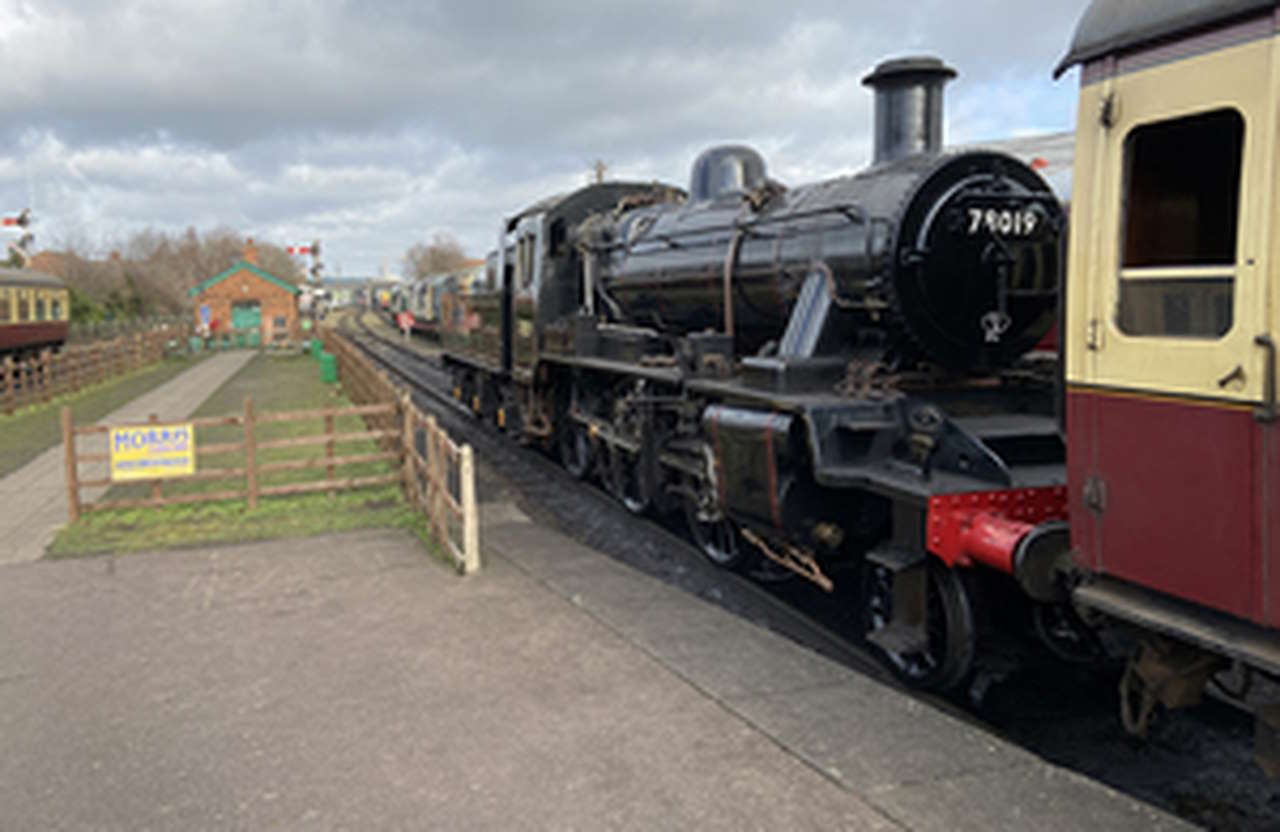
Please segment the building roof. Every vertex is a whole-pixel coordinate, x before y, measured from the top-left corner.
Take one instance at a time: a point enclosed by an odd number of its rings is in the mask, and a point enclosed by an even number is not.
[[[36,286],[50,288],[64,288],[65,284],[60,278],[32,269],[19,269],[7,267],[0,267],[0,286],[8,287],[13,286]]]
[[[255,265],[241,259],[224,271],[199,283],[188,292],[189,296],[196,296],[206,291],[213,286],[240,271],[248,271],[265,280],[296,295],[301,292],[300,288],[269,273]]]
[[[1195,29],[1275,7],[1277,0],[1093,0],[1078,24],[1070,49],[1054,72],[1056,78],[1072,66],[1112,53],[1133,48]]]

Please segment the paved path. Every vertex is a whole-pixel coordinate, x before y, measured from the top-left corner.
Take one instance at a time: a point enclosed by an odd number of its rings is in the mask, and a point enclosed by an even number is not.
[[[39,559],[59,527],[67,523],[67,511],[64,450],[61,442],[0,481],[0,565]],[[221,385],[246,364],[257,353],[245,350],[216,354],[105,417],[100,423],[113,424],[145,421],[152,412],[164,419],[180,419],[190,415]],[[47,418],[60,419],[56,410]]]
[[[1046,830],[1179,829],[1178,820],[1069,772],[715,607],[528,522],[509,505],[484,508],[485,571],[464,580],[428,557],[404,532],[376,531],[290,541],[0,567],[0,828],[25,829],[475,829]]]

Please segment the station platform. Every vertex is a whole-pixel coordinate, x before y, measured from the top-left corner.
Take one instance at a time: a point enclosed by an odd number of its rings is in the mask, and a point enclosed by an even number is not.
[[[4,508],[0,515],[0,565],[30,561],[40,558],[59,527],[66,524],[68,517],[64,449],[60,442],[16,471],[0,479],[0,503]],[[218,387],[237,373],[257,352],[248,350],[237,350],[210,357],[103,418],[100,424],[125,424],[145,421],[152,412],[168,420],[185,418],[195,411]],[[50,411],[49,419],[59,420],[59,412]],[[84,494],[91,499],[95,494],[87,488]]]
[[[1181,821],[1065,770],[754,625],[530,522],[509,502],[482,507],[483,572],[465,579],[431,559],[406,532],[378,531],[290,541],[0,567],[0,807],[11,828],[289,828],[993,830],[1180,829]]]

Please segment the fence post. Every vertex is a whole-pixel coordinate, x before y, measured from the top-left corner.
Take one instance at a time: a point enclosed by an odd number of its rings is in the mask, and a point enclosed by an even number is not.
[[[436,444],[438,429],[435,415],[428,415],[426,436],[427,466],[427,485],[426,506],[429,526],[435,534],[439,534],[440,529],[438,523],[438,502],[440,485],[438,475],[439,450]]]
[[[40,352],[39,356],[40,376],[40,401],[47,404],[50,400],[50,373],[51,351],[47,348]]]
[[[69,520],[73,523],[77,521],[80,513],[78,475],[78,469],[71,407],[64,407],[62,409],[62,424]]]
[[[16,404],[16,390],[15,373],[14,369],[15,363],[12,356],[6,356],[4,360],[5,390],[6,398],[5,407],[6,413],[11,413],[15,410]]]
[[[416,486],[417,480],[414,462],[415,453],[413,408],[409,394],[405,391],[400,398],[400,407],[402,414],[402,442],[404,486],[406,497],[412,506],[417,504],[416,493]]]
[[[243,415],[245,442],[245,462],[249,509],[256,509],[258,504],[258,489],[253,405],[251,396],[246,396],[244,402],[244,411]]]
[[[325,445],[325,457],[328,462],[326,466],[326,480],[333,481],[336,473],[335,468],[332,462],[335,454],[335,443],[333,440],[335,429],[335,421],[332,412],[326,412],[324,418],[324,427],[325,435],[329,438]],[[330,497],[336,496],[336,491],[331,488],[328,493]]]
[[[461,498],[463,513],[463,549],[464,555],[463,574],[470,574],[478,571],[480,565],[478,515],[475,490],[473,448],[468,444],[461,448],[460,474],[461,482]]]

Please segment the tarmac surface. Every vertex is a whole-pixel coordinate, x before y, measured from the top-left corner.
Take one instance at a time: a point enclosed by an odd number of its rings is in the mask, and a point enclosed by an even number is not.
[[[60,527],[68,521],[64,447],[60,442],[17,471],[0,479],[0,504],[4,507],[0,519],[0,565],[32,561],[40,558]],[[167,421],[183,419],[190,415],[222,384],[238,372],[256,353],[247,349],[217,354],[203,361],[103,418],[98,424],[127,424],[145,421],[152,413]],[[91,499],[103,490],[84,489],[82,498]],[[49,418],[59,419],[58,412],[52,411]]]
[[[378,531],[290,541],[0,567],[0,828],[78,828],[857,829],[1176,829],[1180,821],[1039,758],[713,606],[529,522],[508,502],[483,506],[484,570],[461,579],[402,532]]]

